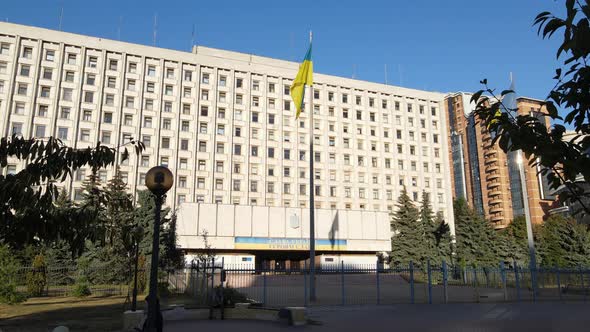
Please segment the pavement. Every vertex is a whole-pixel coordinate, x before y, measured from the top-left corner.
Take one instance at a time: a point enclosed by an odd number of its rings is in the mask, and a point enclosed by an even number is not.
[[[590,331],[590,314],[588,314],[589,304],[585,303],[512,303],[488,304],[421,304],[338,306],[314,307],[309,309],[309,316],[315,324],[296,327],[274,322],[230,320],[222,321],[187,321],[166,323],[164,330],[168,332],[189,331],[237,331],[241,332],[292,331],[358,331],[362,332],[389,331],[494,331],[533,331],[537,332],[552,331]]]

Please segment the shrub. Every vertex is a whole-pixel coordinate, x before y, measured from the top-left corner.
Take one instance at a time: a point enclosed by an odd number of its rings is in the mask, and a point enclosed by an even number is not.
[[[237,303],[246,303],[250,302],[245,294],[242,293],[231,287],[223,287],[223,298],[224,306],[232,306],[236,304]],[[221,286],[217,286],[216,288],[215,286],[216,294],[220,294],[221,290]]]
[[[32,265],[32,270],[28,271],[26,277],[27,288],[29,296],[41,296],[44,294],[45,288],[47,284],[47,274],[45,260],[43,254],[35,255]]]
[[[17,292],[15,283],[19,266],[18,265],[16,260],[7,245],[0,245],[0,303],[15,304],[26,300],[25,296]]]
[[[76,284],[74,288],[73,295],[77,297],[84,297],[88,296],[92,294],[90,288],[89,284],[86,278],[84,277],[80,277]]]

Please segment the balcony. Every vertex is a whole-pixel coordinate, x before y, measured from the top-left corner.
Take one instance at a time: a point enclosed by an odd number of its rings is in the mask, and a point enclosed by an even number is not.
[[[505,210],[500,206],[495,206],[489,209],[491,215],[492,214],[503,212]]]
[[[495,205],[497,204],[501,204],[503,201],[504,200],[500,197],[496,198],[495,198],[489,201],[489,204]]]
[[[492,164],[485,167],[485,171],[489,173],[490,172],[492,172],[499,169],[499,165],[496,163],[494,164]]]
[[[498,161],[498,157],[495,155],[490,157],[486,159],[485,160],[485,164],[487,165]]]
[[[497,172],[494,173],[486,175],[486,179],[487,181],[491,181],[500,177],[500,174]]]
[[[490,189],[495,188],[500,186],[500,182],[498,181],[494,181],[496,182],[491,182],[487,184],[487,189]]]
[[[488,198],[493,199],[491,198],[499,196],[501,195],[501,191],[499,190],[490,190],[492,191],[488,191]]]

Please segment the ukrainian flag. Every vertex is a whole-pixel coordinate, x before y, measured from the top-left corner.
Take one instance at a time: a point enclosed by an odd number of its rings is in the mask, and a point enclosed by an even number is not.
[[[294,81],[290,88],[290,92],[291,96],[296,108],[296,118],[298,118],[300,114],[303,107],[304,96],[305,92],[305,85],[309,86],[313,86],[313,65],[311,57],[312,53],[312,46],[310,42],[310,45],[302,64],[300,66],[299,71]]]

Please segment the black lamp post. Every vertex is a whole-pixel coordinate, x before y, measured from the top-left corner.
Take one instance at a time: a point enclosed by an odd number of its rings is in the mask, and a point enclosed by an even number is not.
[[[173,174],[167,167],[161,166],[152,167],[147,173],[145,179],[147,188],[155,195],[155,210],[153,236],[152,251],[150,271],[149,293],[147,298],[148,304],[147,331],[154,331],[160,332],[162,324],[160,320],[159,305],[157,295],[158,265],[159,247],[160,215],[163,198],[167,191],[172,187],[173,181]]]
[[[142,227],[138,225],[135,225],[132,231],[132,239],[134,243],[135,248],[134,249],[134,282],[133,286],[132,305],[132,311],[136,311],[137,305],[137,286],[138,268],[139,248],[139,244],[142,240],[144,231]]]

